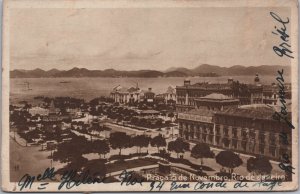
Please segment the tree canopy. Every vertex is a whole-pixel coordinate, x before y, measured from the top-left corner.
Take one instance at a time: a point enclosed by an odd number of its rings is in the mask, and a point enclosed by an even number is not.
[[[270,174],[272,170],[272,166],[269,160],[265,157],[261,156],[262,157],[255,157],[257,158],[252,157],[247,160],[247,169],[249,172],[253,172],[255,173],[264,175],[265,174]]]
[[[241,159],[238,155],[231,151],[221,151],[216,157],[216,162],[222,166],[225,167],[230,168],[232,169],[237,167],[241,165],[244,162]]]
[[[189,143],[185,142],[180,138],[179,138],[174,141],[169,142],[168,145],[168,151],[173,151],[177,153],[177,158],[179,153],[183,153],[190,150],[189,147]]]
[[[103,160],[104,159],[95,159],[97,160],[93,160],[86,162],[83,166],[83,174],[87,174],[93,178],[93,179],[97,178],[104,178],[106,174],[107,170],[106,166]],[[99,179],[101,180],[103,179]]]
[[[94,151],[100,155],[104,155],[105,157],[105,154],[109,153],[110,149],[108,142],[105,140],[96,140],[92,142],[92,146],[94,149]]]
[[[158,148],[158,152],[159,151],[159,147],[163,147],[166,146],[166,141],[160,133],[159,135],[153,138],[150,143],[151,143],[151,146],[154,146]]]
[[[124,148],[130,147],[130,139],[131,137],[125,133],[123,132],[113,132],[115,133],[111,133],[109,138],[109,142],[112,148],[114,149],[118,149],[120,150],[119,155],[121,155],[121,150]]]
[[[192,148],[191,152],[191,156],[197,159],[199,158],[203,159],[204,158],[213,158],[215,156],[213,152],[211,151],[209,146],[207,144],[203,143],[199,143],[197,144]]]
[[[57,145],[57,149],[53,154],[53,158],[54,160],[58,160],[62,162],[69,162],[74,161],[83,156],[81,155],[87,153],[89,145],[88,147],[88,142],[85,137],[81,136],[73,136],[72,140],[70,141],[63,142]]]
[[[148,147],[150,142],[151,138],[145,135],[138,135],[132,138],[132,142],[133,146],[135,146],[139,147],[140,151],[142,147]]]

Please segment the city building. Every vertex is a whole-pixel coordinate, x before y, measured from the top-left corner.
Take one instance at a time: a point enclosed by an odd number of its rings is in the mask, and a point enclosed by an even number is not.
[[[239,99],[240,105],[255,104],[259,104],[263,102],[263,87],[260,83],[258,75],[256,75],[253,84],[243,84],[233,80],[230,77],[226,83],[210,83],[206,82],[191,84],[191,81],[186,79],[183,86],[176,86],[176,94],[177,98],[176,105],[176,110],[179,112],[190,110],[194,108],[196,104],[196,100],[207,95],[214,93],[218,93],[234,98]]]
[[[275,105],[277,104],[278,94],[278,86],[274,83],[271,85],[264,85],[263,88],[263,103],[266,104]]]
[[[139,86],[127,88],[119,85],[117,86],[116,86],[110,94],[110,97],[115,101],[113,102],[117,102],[121,104],[125,104],[129,103],[140,102],[142,95],[143,97],[143,92],[137,87]]]
[[[190,111],[182,112],[178,113],[179,132],[180,136],[187,140],[190,140],[196,142],[203,142],[211,144],[214,144],[215,133],[214,132],[214,114],[218,111],[223,111],[230,108],[237,107],[239,103],[239,99],[234,99],[228,96],[222,94],[214,93],[201,98],[200,98],[195,101],[196,105],[196,109],[188,110]]]
[[[278,93],[279,91],[279,86],[277,84],[273,83],[270,85],[263,85],[263,102],[264,104],[277,105],[280,97]],[[284,92],[286,102],[291,100],[291,84],[289,83],[285,83],[284,86]]]
[[[53,100],[52,100],[48,109],[49,110],[49,114],[44,116],[42,116],[42,121],[47,122],[57,122],[62,121],[62,117],[60,117],[59,112],[60,114],[60,110],[59,109],[55,107],[54,102]]]
[[[261,155],[266,156],[274,160],[280,160],[283,153],[291,154],[291,147],[284,144],[280,137],[283,131],[285,132],[289,143],[291,140],[291,131],[285,123],[277,121],[273,117],[274,111],[274,107],[263,104],[254,104],[252,105],[245,105],[238,107],[234,105],[221,110],[204,108],[196,109],[183,113],[178,113],[179,131],[179,135],[184,139],[195,142],[201,142],[209,144],[210,146],[256,156]]]
[[[144,92],[143,101],[146,102],[150,103],[154,102],[155,96],[155,94],[152,90],[152,88],[148,88],[148,90]]]
[[[228,96],[221,94],[217,93],[213,93],[203,97],[197,98],[194,100],[196,105],[196,107],[197,109],[202,108],[206,108],[209,110],[217,110],[222,111],[228,108],[233,107],[238,107],[239,103],[239,101],[238,99],[234,99]]]
[[[67,108],[65,113],[69,114],[69,116],[70,114],[72,118],[76,118],[82,116],[83,114],[83,113],[80,108]]]
[[[175,88],[171,86],[170,85],[167,89],[167,90],[164,94],[163,92],[163,97],[165,101],[166,104],[174,104],[172,103],[176,102],[176,88]]]
[[[115,102],[119,102],[117,103],[124,104],[137,103],[142,102],[153,103],[155,99],[155,94],[152,90],[152,88],[148,88],[148,90],[144,91],[137,87],[126,88],[119,85],[120,86],[115,87],[111,93],[110,92],[110,96],[114,101]]]
[[[48,115],[49,114],[49,110],[44,108],[38,107],[33,107],[31,108],[30,108],[28,112],[33,116],[37,115],[44,116]]]
[[[141,110],[143,111],[138,111],[138,113],[142,116],[158,116],[160,112],[155,110]]]
[[[215,141],[215,146],[217,146],[233,150],[244,153],[267,156],[276,160],[279,160],[284,153],[291,154],[291,148],[285,145],[280,136],[283,131],[287,134],[288,141],[291,141],[291,131],[285,123],[279,122],[273,118],[274,108],[263,104],[259,105],[247,105],[221,112],[216,113],[214,118],[215,120],[215,128],[216,134],[219,134],[219,141]]]
[[[48,109],[48,114],[46,115],[41,115],[41,119],[45,125],[46,122],[48,126],[49,125],[52,125],[52,123],[56,123],[60,122],[64,120],[71,120],[73,116],[74,117],[71,113],[67,112],[61,112],[60,109],[55,107],[54,102],[55,101],[52,101]]]

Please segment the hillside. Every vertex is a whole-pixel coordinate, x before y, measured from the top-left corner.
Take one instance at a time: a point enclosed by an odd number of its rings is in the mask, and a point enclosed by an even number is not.
[[[284,69],[286,76],[291,74],[291,70],[289,66],[268,66],[264,65],[260,66],[251,66],[247,67],[241,66],[223,67],[210,65],[206,64],[202,64],[195,68],[191,69],[186,68],[182,67],[176,68],[169,68],[169,70],[165,72],[152,70],[125,71],[121,71],[113,69],[99,70],[89,70],[85,68],[78,68],[76,67],[69,70],[61,70],[53,69],[46,71],[38,68],[33,70],[16,70],[10,71],[10,78],[30,78],[53,77],[182,77],[193,76],[214,75],[223,76],[246,75],[254,75],[257,73],[261,75],[276,75],[277,70]]]

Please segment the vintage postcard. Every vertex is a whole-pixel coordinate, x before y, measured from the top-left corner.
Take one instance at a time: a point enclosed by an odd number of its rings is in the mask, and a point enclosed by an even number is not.
[[[14,192],[172,192],[231,191],[293,191],[298,189],[298,6],[297,0],[143,0],[5,0],[3,5],[2,120],[1,162],[2,190]]]

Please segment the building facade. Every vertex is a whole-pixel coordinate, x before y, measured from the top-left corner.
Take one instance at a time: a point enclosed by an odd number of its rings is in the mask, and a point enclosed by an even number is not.
[[[291,154],[291,148],[289,145],[285,145],[281,137],[283,131],[286,134],[288,141],[291,142],[291,131],[286,124],[273,119],[274,109],[266,105],[263,104],[259,105],[248,105],[237,107],[230,107],[222,111],[207,110],[193,110],[186,113],[178,113],[179,131],[179,135],[183,138],[190,141],[206,143],[213,147],[230,150],[241,153],[258,156],[261,155],[266,156],[274,160],[280,160],[283,153]]]
[[[172,103],[176,102],[176,88],[175,88],[171,86],[170,85],[167,89],[167,91],[163,94],[164,98],[166,104],[174,104]]]
[[[241,105],[254,104],[258,104],[263,102],[263,87],[260,82],[258,75],[256,75],[253,84],[243,84],[233,80],[232,78],[229,78],[227,83],[210,83],[206,82],[191,84],[190,80],[185,80],[183,86],[177,86],[176,89],[177,100],[176,101],[176,110],[179,112],[190,110],[194,108],[196,104],[195,100],[201,97],[214,93],[218,93],[234,98],[239,99]]]
[[[117,87],[113,88],[113,90],[110,94],[110,96],[114,101],[115,102],[122,104],[132,103],[136,102],[140,102],[143,96],[143,92],[137,87],[126,88],[119,85]]]
[[[277,105],[279,100],[280,100],[280,95],[278,94],[279,88],[278,84],[273,83],[270,85],[263,85],[263,102],[264,104]],[[291,100],[291,84],[289,83],[285,83],[284,86],[284,92],[286,102]]]
[[[143,100],[144,102],[153,103],[154,102],[155,94],[152,90],[152,88],[148,88],[148,90],[144,92]]]
[[[234,99],[228,96],[221,94],[217,93],[213,93],[206,96],[199,98],[195,100],[196,108],[185,112],[178,113],[179,132],[179,136],[187,140],[195,142],[202,142],[207,143],[214,146],[216,140],[214,117],[217,111],[222,111],[226,110],[230,108],[237,107],[239,103],[239,99]]]
[[[278,122],[277,120],[273,119],[274,109],[264,105],[250,105],[248,106],[243,106],[239,108],[227,110],[228,111],[216,113],[214,117],[215,127],[216,134],[220,134],[220,140],[222,141],[215,142],[215,145],[223,148],[254,155],[262,155],[279,161],[284,153],[291,154],[291,148],[281,141],[281,135],[283,131],[287,135],[287,139],[291,142],[291,131],[285,123]]]
[[[33,107],[31,108],[30,108],[28,112],[33,116],[36,115],[45,116],[49,114],[49,110],[41,107]]]

